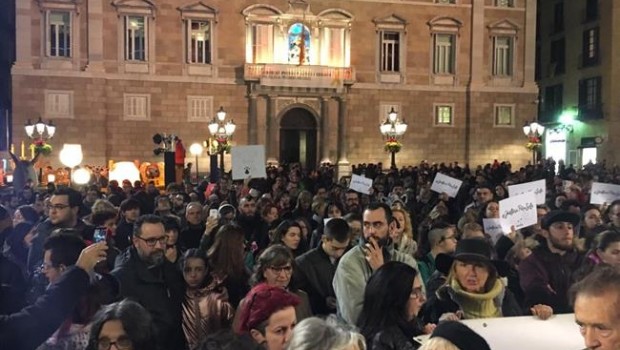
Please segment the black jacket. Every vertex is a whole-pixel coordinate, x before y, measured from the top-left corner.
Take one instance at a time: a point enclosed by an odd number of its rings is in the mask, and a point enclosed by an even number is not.
[[[420,316],[424,324],[431,323],[438,323],[441,316],[445,313],[454,313],[461,310],[461,306],[452,298],[451,291],[451,287],[447,286],[442,286],[423,306],[420,312]],[[505,288],[501,305],[502,317],[523,316],[523,313],[521,307],[512,293],[508,288]]]
[[[179,245],[187,249],[198,248],[202,237],[205,231],[205,224],[193,225],[188,223],[181,231],[178,238]],[[215,236],[215,232],[211,233]]]
[[[328,297],[335,298],[336,297],[332,282],[336,272],[337,264],[332,263],[328,255],[326,254],[321,245],[298,257],[296,263],[298,268],[295,272],[296,276],[295,278],[298,284],[298,288],[307,292],[308,294],[312,310],[315,315],[327,315],[335,313],[337,309],[328,307],[327,302]]]
[[[131,241],[133,236],[133,223],[128,223],[124,217],[119,220],[115,235],[114,240],[116,246],[119,250],[123,251],[127,248],[132,245]]]
[[[181,308],[185,286],[183,278],[176,266],[166,260],[159,266],[150,268],[139,257],[135,247],[131,247],[117,258],[116,266],[112,273],[118,280],[120,284],[120,297],[131,299],[139,303],[150,312],[157,330],[158,339],[163,349],[185,349],[185,339],[182,331]]]
[[[369,340],[369,350],[417,350],[421,345],[412,339],[416,336],[421,334],[419,332],[415,332],[413,327],[409,330],[404,330],[397,326],[393,326],[377,333],[373,338],[371,342]]]
[[[89,286],[89,275],[83,270],[76,267],[70,267],[60,278],[56,283],[52,284],[40,298],[33,304],[16,313],[8,315],[0,315],[0,348],[15,350],[31,350],[36,348],[53,334],[73,311],[81,296],[85,295]]]
[[[17,264],[1,255],[0,256],[0,314],[10,314],[19,311],[25,304],[25,296],[28,288],[22,270]]]

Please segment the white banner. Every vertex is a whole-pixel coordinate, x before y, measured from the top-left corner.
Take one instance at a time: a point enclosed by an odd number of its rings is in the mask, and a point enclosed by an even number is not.
[[[591,191],[590,204],[603,204],[605,203],[610,204],[615,200],[620,199],[620,185],[610,184],[605,183],[593,182]]]
[[[249,177],[254,178],[266,178],[266,172],[265,149],[264,145],[248,145],[246,146],[235,146],[231,148],[232,171],[232,176],[233,180],[245,179]]]
[[[535,194],[536,198],[536,204],[545,204],[546,200],[546,182],[545,179],[531,182],[508,186],[509,196],[511,197],[531,192]]]
[[[370,194],[370,193],[372,186],[373,180],[359,175],[353,174],[348,188],[363,194]]]
[[[511,229],[511,225],[514,225],[516,230],[530,226],[537,223],[537,214],[536,199],[534,193],[529,192],[524,194],[510,197],[499,202],[499,205],[501,224],[503,232],[510,232]]]
[[[441,194],[442,193],[446,193],[450,197],[455,198],[462,184],[462,181],[448,176],[440,173],[437,173],[433,182],[431,186],[431,190]]]
[[[490,236],[494,245],[502,235],[506,234],[502,228],[501,219],[489,218],[483,218],[483,222],[484,232]]]

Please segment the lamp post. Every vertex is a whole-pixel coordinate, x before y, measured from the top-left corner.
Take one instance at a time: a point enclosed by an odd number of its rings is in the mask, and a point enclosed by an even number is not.
[[[541,145],[541,138],[544,132],[545,127],[535,121],[529,122],[526,121],[523,127],[523,131],[525,135],[528,139],[526,146],[532,153],[532,164],[535,165],[537,161],[537,152]]]
[[[399,118],[398,113],[392,107],[383,124],[380,125],[380,132],[385,138],[385,143],[384,150],[391,153],[391,168],[396,169],[395,154],[400,151],[402,145],[398,139],[403,136],[407,129],[407,124]]]
[[[50,123],[44,123],[40,116],[38,120],[34,125],[29,118],[24,127],[26,133],[28,137],[34,140],[35,148],[35,152],[39,153],[45,145],[46,141],[50,139],[55,135],[56,127],[50,119]]]
[[[199,174],[198,161],[198,157],[202,154],[203,150],[203,146],[198,143],[193,143],[190,147],[190,153],[195,156],[196,160],[195,161],[196,179],[198,183],[199,181]]]
[[[216,153],[220,153],[220,171],[222,175],[224,172],[224,152],[228,153],[230,150],[230,142],[236,129],[236,124],[232,120],[226,121],[226,113],[221,105],[219,110],[216,114],[217,117],[213,119],[209,125],[208,124],[209,131],[214,138],[214,142],[216,147]]]

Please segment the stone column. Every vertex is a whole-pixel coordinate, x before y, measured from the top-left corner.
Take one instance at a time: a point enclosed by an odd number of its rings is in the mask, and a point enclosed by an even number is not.
[[[248,144],[254,145],[258,143],[257,134],[257,95],[252,93],[248,95],[248,127]]]
[[[345,96],[340,96],[338,99],[339,104],[338,113],[338,128],[337,151],[338,164],[337,165],[337,174],[338,178],[352,174],[351,173],[350,164],[347,158],[347,145],[346,134],[345,132],[347,128],[347,101]]]
[[[319,143],[319,153],[321,158],[320,163],[330,162],[329,155],[330,146],[329,143],[329,108],[330,96],[324,96],[320,98],[321,108],[321,114],[320,127],[321,137]]]
[[[15,6],[16,16],[15,21],[16,19],[16,60],[14,68],[32,68],[32,20],[31,15],[32,9],[31,7],[32,1],[16,1]]]
[[[525,17],[526,21],[525,26],[524,75],[524,86],[536,91],[537,87],[535,79],[535,69],[536,61],[535,63],[536,41],[536,24],[537,4],[537,0],[526,0],[526,13]]]
[[[103,3],[101,0],[88,0],[88,11],[87,15],[88,31],[87,43],[88,51],[88,61],[86,69],[88,71],[97,71],[104,72],[103,57]]]
[[[487,32],[485,26],[484,14],[485,0],[473,0],[472,9],[471,49],[471,56],[470,60],[471,68],[471,86],[480,85],[484,84],[483,80],[484,72],[484,67],[483,65],[485,52],[484,47],[485,36]]]
[[[275,143],[276,137],[277,127],[274,131],[275,115],[275,105],[276,101],[274,96],[269,95],[267,96],[266,111],[266,145],[267,163],[278,163],[277,152]]]

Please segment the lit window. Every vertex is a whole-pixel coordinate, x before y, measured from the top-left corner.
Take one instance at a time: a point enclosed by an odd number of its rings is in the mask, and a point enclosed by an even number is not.
[[[295,23],[290,28],[288,34],[288,43],[289,47],[288,62],[294,64],[309,64],[310,60],[311,41],[309,29],[301,23]]]
[[[450,105],[436,105],[435,108],[435,125],[452,125],[453,121],[453,107]]]
[[[48,14],[48,55],[51,57],[71,57],[71,16],[70,12],[60,11],[50,11]]]
[[[451,34],[435,34],[434,37],[435,42],[434,45],[434,74],[454,74],[454,59],[455,53],[454,44],[455,36]]]
[[[493,69],[493,75],[498,76],[512,76],[512,37],[494,37],[494,46]]]
[[[271,63],[273,58],[273,25],[263,24],[252,24],[252,53],[253,63]]]
[[[499,7],[514,7],[514,1],[512,0],[496,0],[495,3],[496,6]]]
[[[204,64],[211,64],[211,21],[186,20],[187,35],[188,61],[189,63]]]
[[[147,61],[147,50],[146,45],[147,41],[146,34],[146,30],[147,22],[146,17],[140,16],[125,16],[124,31],[125,29],[125,59],[129,61]]]
[[[381,33],[381,72],[400,72],[400,33],[393,31],[385,31]]]

